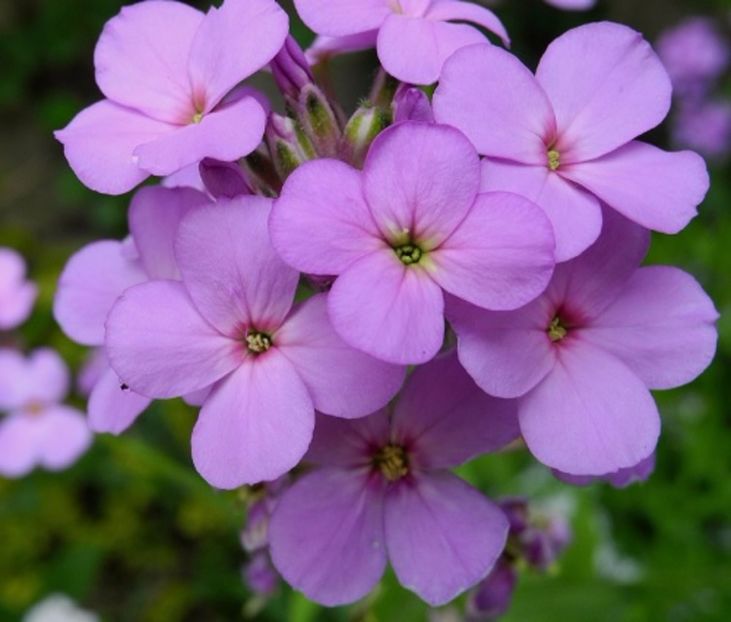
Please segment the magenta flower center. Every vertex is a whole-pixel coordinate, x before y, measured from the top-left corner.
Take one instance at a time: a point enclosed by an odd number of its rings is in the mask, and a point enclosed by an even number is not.
[[[261,354],[267,351],[271,348],[273,342],[271,336],[265,333],[259,331],[249,330],[245,338],[248,351],[253,354]]]
[[[550,170],[555,171],[560,167],[560,152],[554,149],[550,149],[547,153],[548,166]]]
[[[394,247],[394,251],[403,264],[408,265],[418,264],[424,255],[423,250],[417,245],[413,243],[409,243]]]
[[[560,317],[556,315],[548,326],[547,333],[550,340],[555,343],[562,341],[568,334],[568,328]]]
[[[373,464],[388,481],[396,481],[406,476],[409,472],[409,462],[407,452],[403,447],[398,445],[388,444],[380,449],[373,459]]]

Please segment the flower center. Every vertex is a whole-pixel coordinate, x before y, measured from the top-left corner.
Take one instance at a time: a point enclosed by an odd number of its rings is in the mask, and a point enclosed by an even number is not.
[[[272,340],[271,336],[265,333],[257,331],[249,331],[246,336],[245,339],[248,351],[253,354],[261,354],[269,350],[272,345]]]
[[[568,329],[563,323],[560,317],[556,316],[551,322],[548,327],[547,332],[549,338],[552,342],[556,343],[564,339],[568,334]]]
[[[382,448],[374,457],[373,462],[374,465],[386,479],[392,482],[400,479],[409,473],[409,463],[407,454],[404,448],[398,445],[388,444]]]
[[[196,112],[193,116],[192,118],[192,122],[193,124],[197,124],[201,122],[203,118],[204,114],[200,112]]]
[[[27,414],[34,417],[40,415],[44,412],[45,408],[43,402],[37,400],[33,400],[26,405],[24,409]]]
[[[420,247],[412,243],[408,243],[394,248],[394,251],[402,263],[408,266],[419,263],[424,254]]]
[[[548,166],[550,170],[555,171],[560,167],[560,153],[554,149],[550,149],[547,154]]]

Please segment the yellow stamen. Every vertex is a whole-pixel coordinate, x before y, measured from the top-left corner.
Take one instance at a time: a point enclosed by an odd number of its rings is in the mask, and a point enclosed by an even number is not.
[[[396,481],[407,475],[409,471],[408,457],[404,448],[400,446],[390,444],[383,447],[375,456],[373,462],[375,467],[379,469],[382,475],[389,481]]]
[[[555,150],[549,150],[548,153],[548,166],[550,170],[555,171],[560,167],[560,153]]]
[[[249,352],[253,354],[261,354],[269,350],[272,345],[272,340],[270,336],[264,333],[256,331],[251,331],[246,335],[245,339]]]
[[[547,332],[550,340],[555,343],[560,341],[564,339],[568,334],[568,330],[562,323],[560,318],[557,315],[551,322],[548,328]]]

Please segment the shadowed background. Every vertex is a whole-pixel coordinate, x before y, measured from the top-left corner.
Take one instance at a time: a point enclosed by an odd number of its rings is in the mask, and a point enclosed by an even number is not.
[[[99,437],[93,449],[74,467],[63,474],[36,473],[20,481],[0,481],[0,620],[19,620],[27,608],[51,592],[66,593],[107,620],[125,622],[227,621],[245,619],[294,622],[347,621],[420,622],[427,619],[427,608],[389,577],[368,600],[350,608],[325,611],[284,587],[266,603],[247,592],[239,573],[245,558],[237,536],[244,519],[245,493],[216,493],[196,475],[189,458],[189,436],[195,413],[178,401],[156,403],[124,438]],[[650,262],[675,264],[693,273],[710,293],[722,314],[719,352],[714,366],[689,388],[659,394],[664,424],[656,472],[649,482],[620,492],[603,485],[578,490],[559,483],[521,452],[484,458],[465,467],[462,474],[492,496],[524,494],[570,514],[575,540],[557,566],[547,574],[524,573],[507,622],[562,622],[725,621],[731,619],[731,436],[731,322],[725,313],[731,306],[731,184],[728,161],[712,163],[713,186],[699,218],[677,237],[655,236]],[[65,125],[78,110],[101,97],[93,79],[92,50],[103,24],[123,6],[121,0],[0,0],[0,244],[18,249],[29,260],[31,277],[39,282],[43,293],[32,318],[13,338],[0,336],[0,342],[28,349],[50,343],[77,369],[85,351],[70,343],[54,325],[50,312],[56,279],[68,256],[89,240],[125,236],[127,198],[96,195],[75,180],[50,132]],[[663,29],[694,13],[714,16],[727,35],[731,6],[726,0],[601,0],[597,9],[586,14],[555,11],[538,0],[506,0],[497,8],[514,40],[513,51],[533,67],[547,43],[566,29],[596,19],[611,19],[634,26],[653,41]],[[350,107],[367,94],[375,68],[374,53],[362,53],[334,62],[334,87]],[[294,18],[293,33],[305,45],[313,36]],[[651,133],[654,143],[669,145],[666,125]],[[720,87],[731,97],[728,75]]]

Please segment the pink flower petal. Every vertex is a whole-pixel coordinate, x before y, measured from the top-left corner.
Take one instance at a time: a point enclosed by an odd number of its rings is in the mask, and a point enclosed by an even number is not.
[[[285,261],[303,272],[325,275],[338,274],[343,271],[355,261],[372,251],[384,246],[363,195],[361,173],[346,164],[335,160],[321,159],[301,165],[288,178],[273,208],[269,226],[274,246]]]
[[[294,366],[307,387],[316,408],[323,413],[348,418],[365,416],[386,405],[400,389],[405,375],[405,369],[373,358],[345,344],[333,329],[327,314],[327,297],[322,294],[309,299],[291,315],[273,337],[275,346]]]
[[[365,196],[374,218],[385,237],[392,242],[408,236],[428,249],[438,246],[453,232],[472,207],[480,182],[480,168],[478,155],[467,139],[458,131],[450,127],[414,122],[397,124],[379,135],[370,148],[364,167],[363,175]]]
[[[25,404],[27,397],[27,390],[26,386],[27,374],[27,368],[26,361],[22,355],[16,350],[7,348],[0,348],[0,411],[13,411],[19,409]]]
[[[574,11],[587,10],[595,6],[597,0],[545,0],[548,4],[561,9]]]
[[[561,174],[591,191],[603,201],[632,220],[647,228],[666,233],[678,233],[697,215],[697,207],[704,199],[709,187],[709,178],[705,163],[701,157],[692,152],[666,152],[648,144],[635,141],[599,159],[561,168]]]
[[[297,272],[285,265],[275,252],[268,238],[267,225],[272,201],[263,197],[243,196],[230,201],[219,201],[216,205],[195,210],[184,219],[179,227],[176,245],[176,255],[186,288],[201,314],[222,333],[234,339],[242,339],[247,329],[269,332],[278,328],[291,308],[299,276]]]
[[[31,313],[38,296],[38,287],[33,283],[26,282],[17,284],[16,288],[9,292],[0,292],[0,331],[13,329],[17,327],[27,319]]]
[[[203,116],[200,122],[178,127],[173,131],[161,136],[156,140],[149,140],[135,148],[134,153],[140,167],[153,174],[163,176],[169,175],[208,157],[224,161],[234,161],[252,152],[261,142],[266,124],[267,114],[257,99],[251,96],[244,96],[234,102],[224,105]]]
[[[385,0],[340,0],[335,3],[330,0],[295,0],[295,6],[300,17],[309,28],[318,34],[333,36],[353,35],[377,29],[392,11]]]
[[[204,16],[201,12],[181,2],[165,2],[153,0],[123,7],[118,15],[107,22],[95,50],[94,57],[97,83],[106,97],[118,104],[133,108],[152,118],[175,124],[189,122],[195,112],[187,66],[191,44]]]
[[[171,281],[152,281],[134,287],[126,291],[113,308],[108,317],[106,339],[107,353],[110,363],[125,385],[144,396],[158,398],[176,397],[205,388],[234,370],[241,362],[243,355],[243,345],[218,333],[198,313],[182,284]]]
[[[38,460],[37,442],[39,429],[35,420],[24,414],[12,414],[0,421],[0,475],[12,478],[22,477],[32,471]]]
[[[557,39],[548,47],[537,69],[536,77],[552,102],[558,125],[558,141],[556,147],[565,162],[579,162],[606,154],[656,126],[664,119],[670,108],[672,87],[669,78],[658,57],[641,34],[623,25],[606,22],[585,25],[569,31]]]
[[[619,297],[595,319],[590,327],[581,331],[581,338],[617,356],[651,389],[668,389],[683,385],[693,380],[709,366],[715,354],[718,335],[715,324],[719,316],[712,301],[692,276],[675,268],[660,266],[640,268],[629,280]]]
[[[470,375],[483,390],[492,395],[504,398],[513,398],[523,395],[538,384],[555,365],[555,354],[547,334],[547,329],[552,319],[553,310],[543,298],[513,312],[493,312],[480,309],[458,299],[450,297],[447,304],[447,316],[458,337],[458,352],[460,361]]]
[[[317,413],[315,429],[312,441],[304,460],[317,465],[352,468],[369,467],[372,460],[374,447],[379,447],[389,443],[391,430],[388,411],[384,409],[368,416],[350,420]]]
[[[442,0],[437,2],[433,2],[426,15],[429,19],[468,22],[481,26],[490,32],[498,36],[506,47],[510,47],[510,38],[504,26],[498,17],[490,10],[485,7],[469,2],[461,1]]]
[[[88,409],[89,426],[94,432],[103,433],[120,434],[130,427],[141,413],[146,410],[151,402],[149,398],[144,397],[128,389],[122,389],[123,384],[116,372],[110,368],[104,374],[97,382],[93,389],[89,398]]]
[[[550,102],[533,75],[515,56],[495,46],[483,45],[458,50],[444,65],[433,100],[436,121],[457,127],[470,139],[480,154],[529,164],[547,166],[547,143],[555,136],[556,124]]]
[[[70,390],[71,376],[67,365],[56,350],[48,348],[41,348],[32,352],[26,360],[25,380],[26,384],[26,399],[30,402],[41,402],[45,404],[55,404],[66,398]]]
[[[444,335],[443,292],[421,267],[403,265],[391,250],[375,252],[356,262],[335,281],[328,299],[329,314],[334,327],[346,343],[382,360],[398,364],[418,364],[430,360],[441,348]]]
[[[125,290],[132,286],[146,281],[147,277],[138,261],[131,261],[125,257],[123,243],[114,241],[101,241],[87,245],[69,259],[60,277],[54,303],[54,315],[56,320],[67,335],[80,344],[94,346],[104,344],[105,324],[110,309]]]
[[[270,522],[269,534],[272,559],[276,568],[290,585],[302,592],[310,599],[327,606],[347,604],[362,598],[377,584],[385,569],[386,557],[383,530],[383,490],[379,480],[368,482],[365,474],[337,469],[321,469],[305,476],[286,491],[279,501]]]
[[[546,465],[572,475],[602,475],[633,466],[649,456],[654,451],[660,431],[660,417],[652,397],[640,379],[627,367],[616,358],[576,338],[562,347],[557,364],[544,380],[521,400],[519,408],[520,427],[528,448],[537,459]]]
[[[484,36],[475,28],[465,24],[454,24],[430,19],[399,14],[391,14],[385,21],[378,34],[377,43],[378,56],[385,70],[397,79],[407,83],[428,85],[437,81],[445,61],[456,51],[466,46],[485,42]]]
[[[485,577],[504,549],[508,532],[508,521],[500,509],[476,490],[452,474],[436,472],[419,476],[412,484],[406,483],[390,487],[385,502],[385,533],[389,559],[401,584],[416,593],[431,606],[439,606],[447,603]]]
[[[561,481],[574,486],[588,486],[597,482],[597,480],[602,480],[608,483],[615,488],[625,488],[637,482],[644,482],[653,474],[655,467],[656,457],[654,453],[635,466],[623,469],[607,474],[600,476],[575,476],[553,470],[553,475]]]
[[[167,188],[160,186],[152,186],[140,189],[133,198],[129,210],[129,226],[146,273],[150,279],[179,279],[180,277],[174,253],[174,243],[180,221],[193,209],[211,203],[207,196],[191,188]]]
[[[198,112],[208,113],[238,84],[265,66],[281,50],[288,32],[289,19],[286,14],[274,0],[226,0],[219,8],[211,7],[203,20],[190,49],[189,66],[190,82],[199,108]],[[237,159],[223,157],[224,161]]]
[[[557,262],[562,262],[577,256],[592,244],[598,238],[602,225],[602,211],[598,200],[592,195],[544,166],[522,165],[504,161],[484,159],[482,169],[482,183],[481,188],[482,192],[499,191],[515,192],[538,204],[552,223],[556,242],[555,254]]]
[[[193,432],[192,441],[193,461],[198,472],[213,486],[224,489],[231,489],[241,486],[275,479],[294,467],[305,453],[311,441],[314,425],[314,409],[306,388],[293,366],[279,352],[271,351],[258,357],[248,357],[238,369],[215,388],[204,404]]]
[[[39,461],[42,466],[52,471],[63,470],[75,462],[89,447],[93,440],[93,435],[87,424],[86,419],[82,413],[74,409],[64,406],[55,406],[41,414],[37,425],[41,426],[39,444],[37,448]]]
[[[151,171],[141,169],[134,154],[137,147],[176,131],[176,126],[155,120],[134,110],[117,105],[107,100],[103,100],[83,110],[63,129],[56,132],[55,136],[64,146],[64,152],[69,164],[77,176],[87,187],[98,192],[115,195],[126,193],[148,177]]]
[[[485,308],[496,310],[516,309],[531,301],[544,291],[550,280],[554,267],[554,236],[550,222],[536,205],[518,194],[502,193],[479,194],[473,207],[454,232],[439,248],[429,254],[429,259],[434,265],[428,269],[433,279],[446,290],[456,296]]]
[[[502,400],[488,396],[474,382],[462,367],[454,351],[438,357],[426,364],[417,368],[409,378],[395,408],[392,425],[394,442],[408,447],[413,457],[412,466],[421,469],[448,468],[457,466],[481,454],[498,450],[517,438],[520,434],[517,416],[517,403],[513,400]]]
[[[318,64],[333,56],[350,52],[354,52],[371,49],[376,46],[378,31],[373,29],[372,31],[362,32],[351,35],[334,37],[326,36],[317,36],[305,53],[308,62],[312,65]]]

